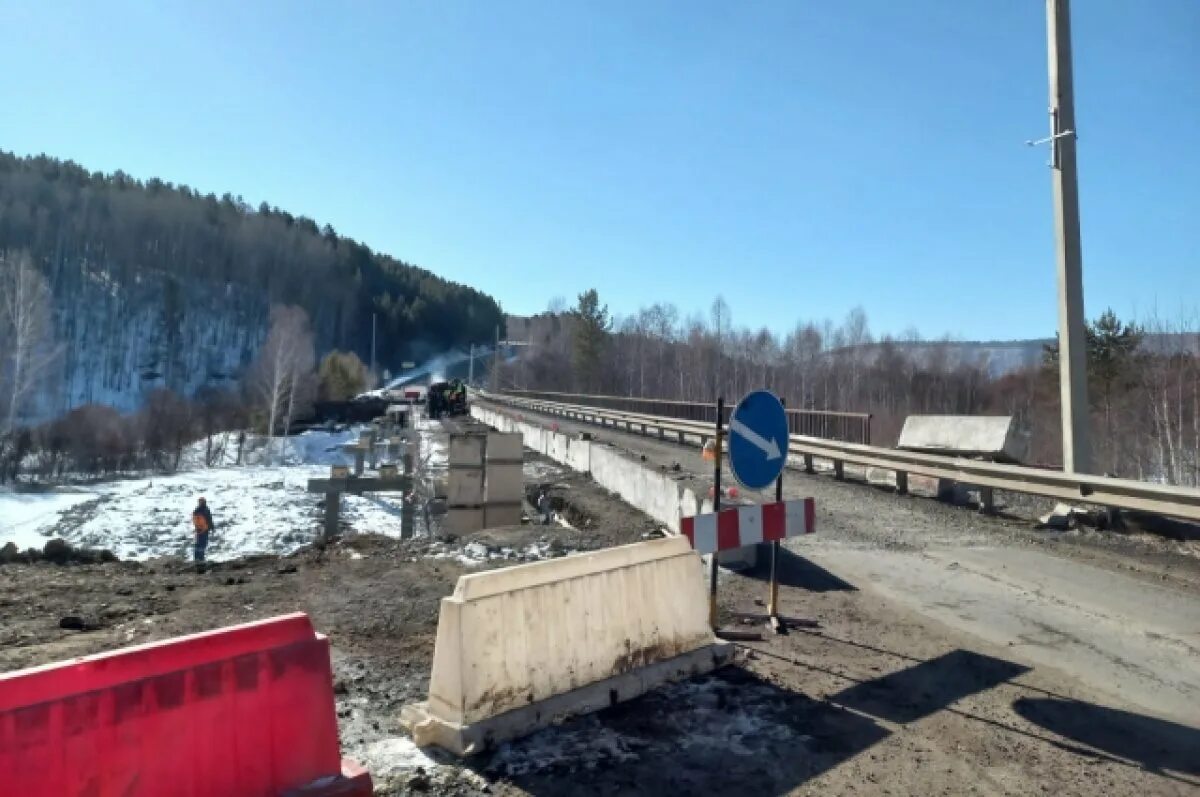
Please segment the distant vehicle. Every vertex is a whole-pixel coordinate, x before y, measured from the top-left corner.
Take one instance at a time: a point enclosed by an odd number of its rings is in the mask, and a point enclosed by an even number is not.
[[[431,419],[467,415],[468,407],[466,395],[466,387],[460,379],[447,382],[437,382],[430,385],[427,402],[427,413]]]

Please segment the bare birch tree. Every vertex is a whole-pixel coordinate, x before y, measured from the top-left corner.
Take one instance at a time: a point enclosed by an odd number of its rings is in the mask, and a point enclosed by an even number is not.
[[[271,309],[271,322],[267,337],[251,370],[250,385],[259,400],[267,419],[268,456],[272,449],[272,441],[282,419],[285,434],[303,390],[303,381],[310,376],[314,361],[314,340],[307,314],[302,308],[294,306],[276,306]]]
[[[0,435],[8,435],[16,426],[20,415],[46,378],[62,350],[55,344],[51,320],[51,292],[45,279],[33,265],[27,252],[0,254],[0,395],[4,403]]]

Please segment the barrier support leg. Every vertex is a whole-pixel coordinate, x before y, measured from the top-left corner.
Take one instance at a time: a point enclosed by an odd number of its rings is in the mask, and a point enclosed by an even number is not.
[[[812,474],[815,472],[813,456],[810,454],[803,454],[804,470],[806,474]]]
[[[840,481],[844,479],[844,463],[840,460],[834,460],[833,464],[834,468],[834,478]]]
[[[324,534],[326,541],[330,540],[336,536],[338,529],[338,525],[340,505],[340,493],[335,492],[326,493]]]
[[[908,476],[907,472],[901,471],[895,471],[896,487],[896,491],[898,495],[908,495]]]

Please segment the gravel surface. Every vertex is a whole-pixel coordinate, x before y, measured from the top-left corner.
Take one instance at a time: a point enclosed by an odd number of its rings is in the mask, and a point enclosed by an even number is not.
[[[1193,624],[1200,570],[1183,542],[1085,532],[1038,533],[1027,520],[988,516],[918,497],[900,499],[882,487],[788,473],[787,494],[817,497],[819,534],[788,544],[781,554],[781,611],[816,623],[819,627],[742,643],[738,662],[711,676],[663,688],[634,701],[545,730],[463,763],[416,749],[398,726],[400,706],[426,696],[439,600],[469,570],[635,541],[657,533],[658,524],[577,475],[537,459],[530,485],[548,485],[565,526],[526,525],[452,539],[398,539],[358,534],[324,549],[222,562],[201,575],[174,559],[82,565],[10,564],[0,566],[0,669],[7,670],[297,610],[307,611],[332,642],[343,752],[370,765],[380,794],[503,795],[912,794],[1196,794],[1200,788],[1200,701],[1179,697],[1194,688],[1199,624]],[[695,450],[604,430],[599,435],[702,487],[708,470]],[[721,576],[721,616],[727,627],[763,629],[738,623],[737,613],[759,612],[767,590],[763,571]],[[85,618],[85,632],[58,627],[67,615]],[[1162,711],[1149,703],[1173,690],[1176,700]]]

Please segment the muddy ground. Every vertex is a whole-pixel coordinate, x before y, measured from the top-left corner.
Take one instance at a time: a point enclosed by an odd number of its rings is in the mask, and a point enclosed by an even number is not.
[[[456,553],[475,543],[491,553],[486,567],[510,563],[532,547],[547,556],[639,540],[656,533],[658,524],[576,475],[567,476],[547,465],[543,478],[571,527],[531,525],[443,541],[351,535],[325,549],[219,564],[201,575],[177,560],[83,565],[0,565],[0,671],[288,612],[305,610],[332,641],[343,751],[371,766],[380,794],[671,794],[987,794],[1192,794],[1200,791],[1200,723],[1173,722],[1136,711],[1102,695],[1059,668],[1037,666],[1008,645],[982,639],[882,596],[867,579],[852,581],[786,549],[781,555],[783,613],[818,622],[819,628],[742,643],[739,662],[712,676],[664,688],[633,702],[552,728],[462,764],[415,750],[397,724],[401,705],[426,697],[439,601],[467,568]],[[738,624],[732,612],[752,612],[766,593],[764,573],[722,574],[722,614],[728,626]],[[910,500],[908,511],[941,513],[962,511]],[[912,542],[889,530],[899,548]]]

